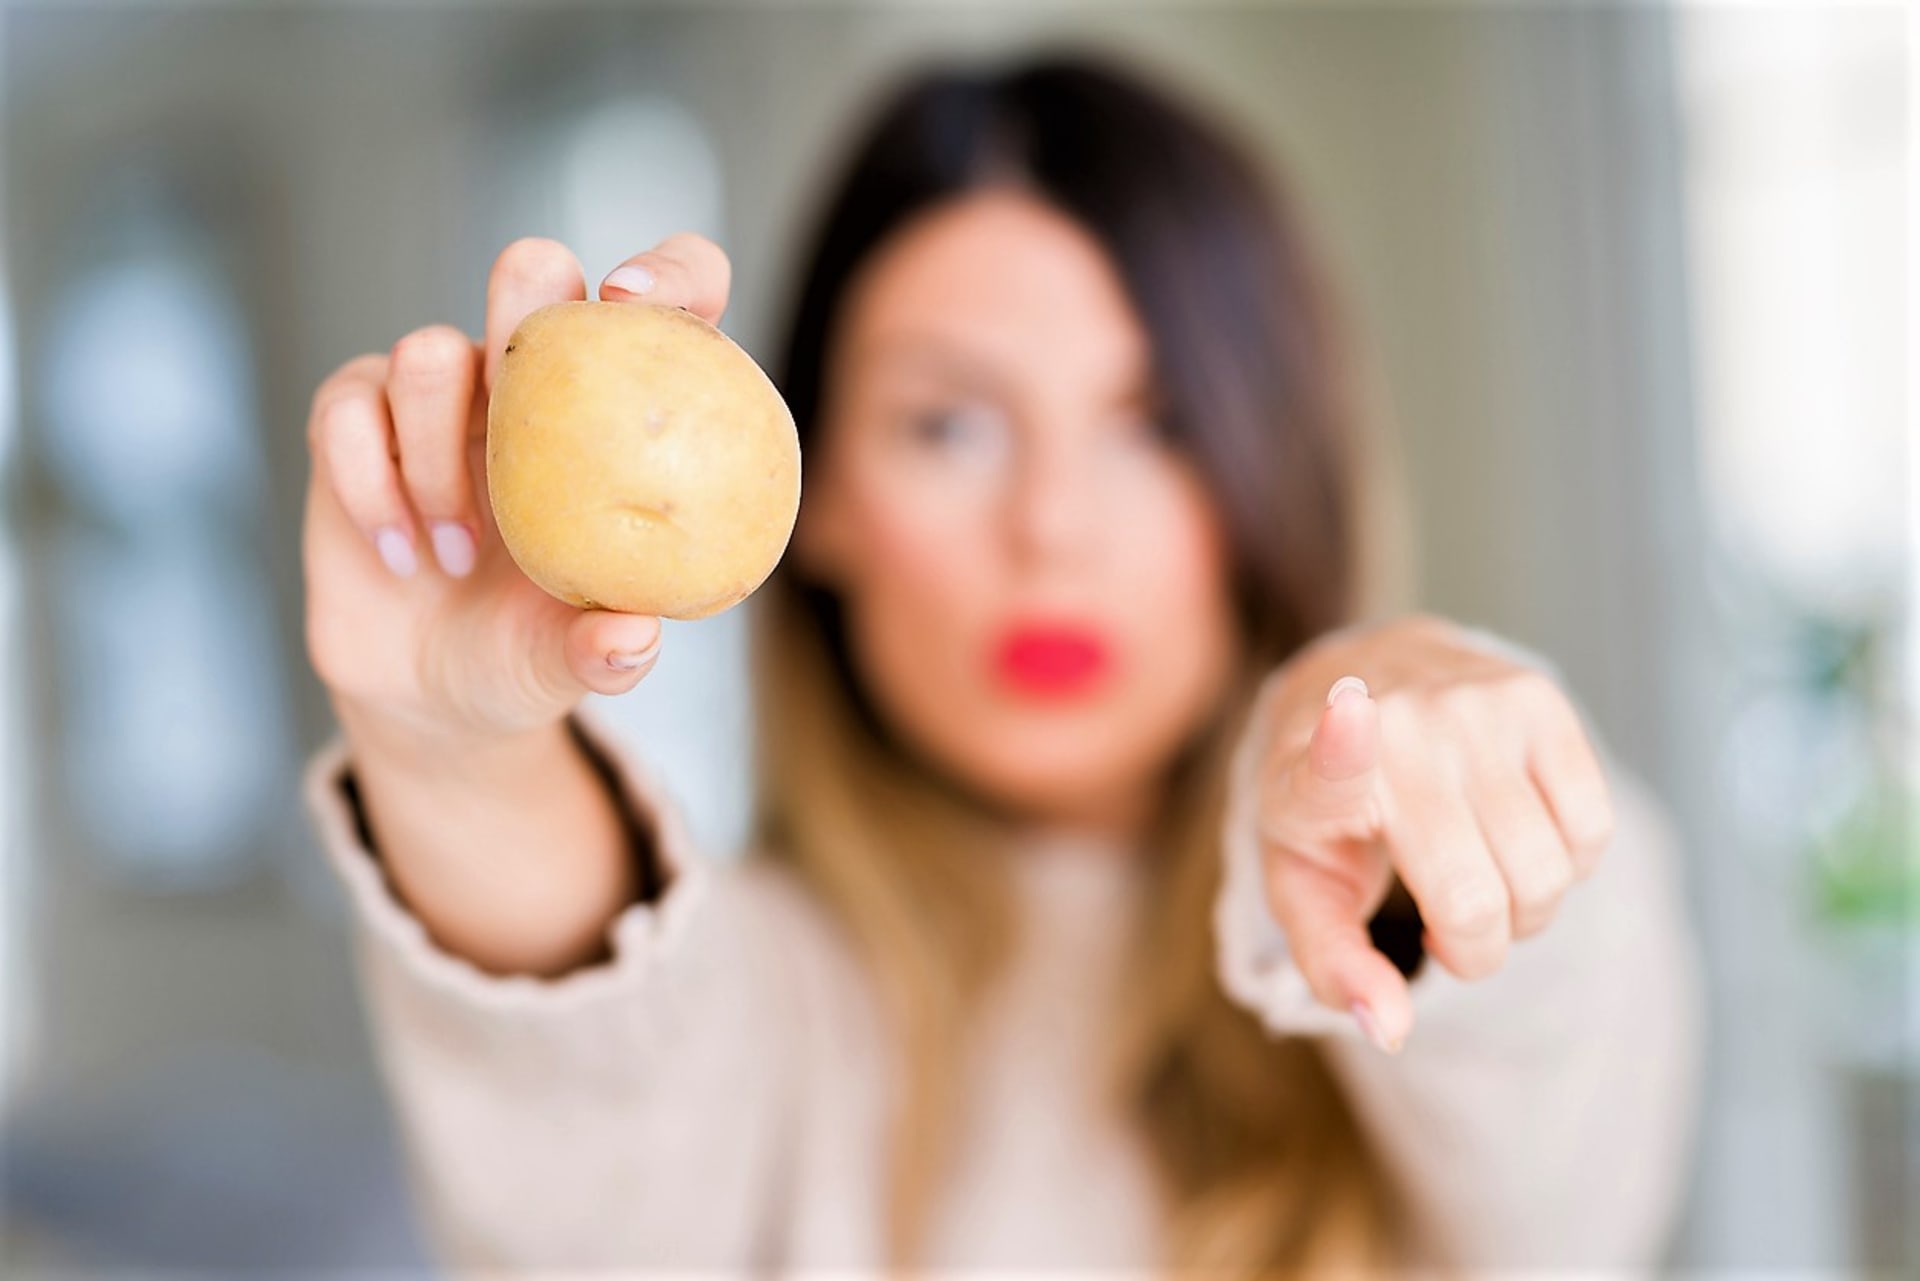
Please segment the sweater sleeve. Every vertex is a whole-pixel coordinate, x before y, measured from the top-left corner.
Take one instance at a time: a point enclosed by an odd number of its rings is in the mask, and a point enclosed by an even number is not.
[[[1539,934],[1514,944],[1502,969],[1481,981],[1463,982],[1426,959],[1409,979],[1415,1024],[1401,1053],[1387,1056],[1365,1041],[1349,1015],[1317,1004],[1266,904],[1257,823],[1257,784],[1268,718],[1256,716],[1235,751],[1224,842],[1225,869],[1215,915],[1218,971],[1224,989],[1275,1034],[1317,1036],[1375,1145],[1406,1196],[1420,1238],[1474,1275],[1520,1269],[1642,1276],[1658,1264],[1685,1193],[1700,1085],[1704,1013],[1702,967],[1686,916],[1674,832],[1649,790],[1600,748],[1616,811],[1616,833],[1595,874],[1570,890],[1555,921]],[[1539,656],[1485,632],[1468,631],[1470,641],[1553,672]],[[1276,684],[1271,676],[1261,691],[1262,706]]]
[[[796,1034],[767,958],[771,950],[805,946],[787,893],[768,893],[765,876],[702,860],[655,776],[589,704],[573,714],[576,735],[608,770],[626,817],[646,834],[664,889],[624,910],[609,928],[607,960],[554,979],[493,975],[440,948],[392,890],[358,809],[349,749],[337,734],[309,759],[302,791],[328,861],[347,891],[357,926],[359,968],[377,1052],[404,1143],[419,1218],[437,1255],[461,1273],[627,1267],[743,1268],[762,1261],[776,1209],[771,1185],[793,1107],[781,1067]]]

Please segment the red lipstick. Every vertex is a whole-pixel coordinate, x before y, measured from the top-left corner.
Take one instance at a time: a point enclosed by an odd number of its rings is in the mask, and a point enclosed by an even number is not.
[[[1051,623],[1022,623],[1005,631],[994,651],[995,670],[1004,686],[1027,696],[1062,697],[1085,693],[1098,683],[1110,664],[1108,645],[1099,633],[1085,626]]]

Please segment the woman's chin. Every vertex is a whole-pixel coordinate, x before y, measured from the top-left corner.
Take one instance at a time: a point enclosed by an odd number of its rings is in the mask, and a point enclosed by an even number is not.
[[[1024,826],[1095,830],[1120,835],[1130,834],[1143,819],[1151,803],[1152,773],[1135,761],[1114,759],[1111,752],[1061,751],[1023,754],[996,752],[986,759],[974,759],[958,772],[962,783],[998,812]]]

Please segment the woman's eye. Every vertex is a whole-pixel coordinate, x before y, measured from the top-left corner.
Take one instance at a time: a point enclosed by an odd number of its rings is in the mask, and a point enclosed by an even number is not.
[[[998,450],[1005,444],[1007,425],[1005,417],[989,406],[967,405],[929,411],[914,415],[908,423],[909,434],[915,443],[940,450],[970,452]]]

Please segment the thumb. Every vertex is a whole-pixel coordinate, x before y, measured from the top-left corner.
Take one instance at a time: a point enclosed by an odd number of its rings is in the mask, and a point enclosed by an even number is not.
[[[561,653],[549,659],[561,662],[567,670],[563,680],[600,694],[619,694],[633,688],[652,668],[660,652],[662,637],[661,621],[658,617],[601,610],[580,611],[568,624]]]

